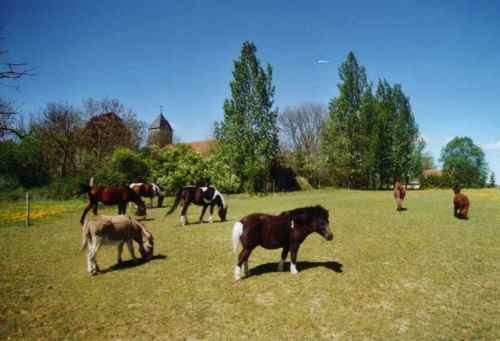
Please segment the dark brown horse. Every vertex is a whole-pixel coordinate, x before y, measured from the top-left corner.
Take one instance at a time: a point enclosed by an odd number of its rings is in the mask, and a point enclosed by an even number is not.
[[[156,195],[158,198],[158,207],[162,207],[162,204],[164,199],[164,195],[162,190],[159,185],[152,183],[153,184],[141,183],[133,183],[129,185],[129,186],[132,190],[142,197],[148,197],[150,198],[151,208],[153,208],[153,199]]]
[[[407,210],[402,206],[406,193],[406,189],[404,185],[403,185],[398,181],[397,181],[394,186],[394,197],[396,201],[397,207],[397,211],[402,211]]]
[[[248,259],[253,249],[259,245],[267,249],[273,249],[282,248],[281,260],[278,266],[278,271],[283,271],[283,266],[289,250],[291,254],[291,259],[290,270],[293,275],[298,273],[296,266],[298,250],[302,242],[306,239],[309,234],[315,232],[323,236],[326,240],[330,241],[334,238],[329,226],[329,212],[320,205],[312,207],[305,207],[283,212],[279,216],[259,213],[250,214],[234,224],[232,233],[233,251],[236,252],[239,244],[244,248],[240,252],[235,270],[235,279],[240,281],[241,275],[241,267],[243,264],[245,276],[248,274]]]
[[[188,206],[192,203],[203,207],[199,220],[200,224],[203,220],[202,219],[208,206],[210,206],[210,211],[209,222],[212,222],[213,209],[216,204],[218,207],[218,213],[221,220],[225,222],[228,208],[220,192],[213,186],[185,186],[180,190],[178,192],[174,204],[166,214],[168,215],[175,211],[178,205],[182,202],[182,208],[180,221],[182,225],[187,224],[187,212]]]
[[[454,194],[455,192],[453,204],[454,202],[454,216],[460,219],[468,219],[468,212],[470,204],[468,197],[462,194],[461,195],[461,190],[460,186],[456,185],[453,188]]]
[[[106,205],[118,205],[118,214],[125,214],[129,202],[134,202],[137,206],[137,215],[142,216],[146,215],[146,209],[145,204],[139,195],[127,187],[109,187],[95,186],[93,183],[93,179],[91,179],[89,185],[81,185],[77,194],[83,194],[87,193],[89,201],[82,214],[80,222],[83,225],[85,217],[89,210],[93,210],[94,215],[97,215],[98,202],[100,202]]]

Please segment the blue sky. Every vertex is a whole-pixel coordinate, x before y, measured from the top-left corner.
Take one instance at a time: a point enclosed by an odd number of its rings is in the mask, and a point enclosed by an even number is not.
[[[492,1],[329,1],[112,1],[49,1],[1,0],[0,5],[0,21],[5,39],[1,44],[9,50],[9,60],[29,62],[38,75],[21,80],[19,91],[0,86],[0,96],[14,100],[23,113],[38,113],[47,102],[62,101],[78,104],[86,97],[115,97],[137,112],[140,119],[150,123],[158,114],[160,105],[164,106],[165,115],[183,142],[210,138],[214,121],[223,119],[222,105],[229,92],[233,60],[238,57],[241,45],[247,39],[256,44],[261,62],[273,64],[276,105],[281,108],[307,101],[327,104],[337,93],[338,67],[352,49],[373,83],[382,76],[392,83],[400,83],[409,97],[422,134],[428,143],[427,149],[438,159],[441,148],[454,136],[469,136],[484,149],[491,169],[500,177],[500,2]],[[321,59],[329,63],[317,63]]]

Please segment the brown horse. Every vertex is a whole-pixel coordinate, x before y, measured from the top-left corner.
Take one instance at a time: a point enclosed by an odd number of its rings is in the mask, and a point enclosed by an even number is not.
[[[162,207],[162,204],[164,199],[164,195],[160,187],[156,184],[152,183],[153,184],[141,183],[133,183],[128,186],[132,189],[132,190],[142,197],[149,197],[150,199],[151,206],[149,207],[153,208],[153,199],[156,195],[158,198],[158,207]]]
[[[278,266],[278,271],[283,271],[284,262],[290,250],[291,258],[290,270],[293,275],[298,273],[296,265],[298,250],[301,244],[309,234],[315,232],[323,236],[326,240],[330,241],[334,238],[329,226],[329,212],[320,205],[313,207],[305,207],[283,212],[279,216],[266,214],[256,213],[248,215],[234,224],[232,233],[233,251],[236,252],[239,244],[244,248],[240,252],[235,270],[235,279],[238,281],[241,277],[241,267],[243,264],[245,276],[248,274],[248,259],[253,249],[259,245],[267,249],[273,249],[282,248],[281,260]]]
[[[454,216],[460,219],[468,219],[468,212],[470,204],[468,197],[462,194],[461,195],[461,190],[460,186],[456,185],[453,187],[454,195]]]
[[[402,204],[406,194],[406,188],[398,181],[397,181],[394,186],[394,197],[396,201],[397,207],[397,211],[403,211],[407,209],[403,208]]]
[[[225,222],[228,208],[220,192],[215,187],[211,186],[199,187],[201,186],[185,186],[180,190],[178,192],[174,204],[166,214],[168,215],[175,211],[180,202],[182,202],[182,207],[180,223],[183,225],[187,224],[187,212],[188,206],[192,203],[203,207],[199,220],[200,223],[204,221],[202,219],[208,206],[210,206],[210,213],[209,222],[213,221],[212,215],[214,206],[218,205],[218,213],[221,220]]]
[[[146,209],[145,204],[139,195],[127,187],[109,187],[95,186],[93,183],[93,179],[91,179],[89,185],[81,185],[77,194],[83,194],[87,193],[89,201],[82,214],[80,222],[83,225],[85,217],[89,210],[93,210],[94,215],[97,215],[98,202],[100,202],[106,205],[118,205],[118,214],[125,214],[126,212],[127,205],[130,201],[135,203],[137,206],[137,210],[136,214],[142,216],[146,216]]]

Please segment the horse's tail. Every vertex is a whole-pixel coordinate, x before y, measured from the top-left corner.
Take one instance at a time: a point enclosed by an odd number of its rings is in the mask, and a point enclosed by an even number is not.
[[[175,200],[172,206],[169,211],[165,214],[165,216],[169,215],[175,211],[175,210],[178,206],[181,200],[181,196],[183,189],[182,187],[177,193],[176,196]]]
[[[233,252],[236,253],[240,244],[241,243],[240,238],[243,233],[243,224],[239,221],[233,225],[232,236]]]

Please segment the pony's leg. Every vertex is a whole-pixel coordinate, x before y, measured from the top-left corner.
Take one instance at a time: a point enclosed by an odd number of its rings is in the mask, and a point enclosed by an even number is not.
[[[88,273],[92,275],[93,273],[94,265],[93,267],[92,255],[92,251],[94,247],[94,241],[91,239],[88,243],[87,262],[87,269]]]
[[[213,221],[213,213],[214,205],[212,202],[210,205],[210,211],[209,222],[212,223]]]
[[[118,244],[118,256],[117,263],[120,264],[122,263],[122,254],[124,242],[123,241]]]
[[[95,275],[99,270],[99,268],[96,261],[96,256],[97,252],[100,247],[101,241],[97,238],[93,238],[91,244],[89,248],[88,259],[88,268],[89,272],[91,275]]]
[[[295,275],[296,274],[298,274],[298,269],[297,271],[296,263],[298,251],[300,245],[298,244],[292,244],[290,247],[291,259],[290,268],[290,272]]]
[[[89,210],[90,211],[92,209],[93,205],[90,201],[85,208],[82,214],[80,221],[81,225],[83,225],[85,217]]]
[[[136,260],[137,259],[135,255],[133,244],[132,240],[131,239],[127,241],[127,246],[130,254],[132,258],[132,259]]]
[[[189,204],[190,203],[184,203],[183,206],[181,213],[181,217],[180,219],[181,225],[185,225],[189,222],[187,222],[187,217],[186,215]]]
[[[243,271],[245,276],[248,276],[249,275],[249,271],[248,258],[243,264]]]
[[[459,212],[459,216],[461,219],[465,219],[465,220],[469,218],[467,218],[468,210],[467,208],[461,208]]]
[[[283,272],[284,268],[284,263],[287,257],[289,251],[289,247],[284,247],[281,254],[281,259],[278,265],[278,270],[279,272]]]
[[[99,214],[98,213],[98,203],[96,202],[97,203],[93,203],[93,208],[92,208],[94,216],[95,215]]]
[[[199,220],[200,223],[204,222],[203,221],[203,217],[205,213],[208,206],[209,205],[205,205],[204,203],[203,207]]]
[[[241,279],[241,267],[245,262],[246,264],[246,272],[248,272],[248,259],[253,249],[249,249],[245,248],[240,252],[238,262],[235,268],[235,280],[237,281]]]

